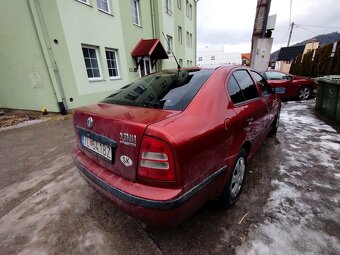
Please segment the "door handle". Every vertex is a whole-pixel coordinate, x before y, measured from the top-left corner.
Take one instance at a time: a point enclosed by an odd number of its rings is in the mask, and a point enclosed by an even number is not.
[[[252,124],[253,120],[254,120],[253,117],[248,117],[246,120],[246,121],[249,125]]]

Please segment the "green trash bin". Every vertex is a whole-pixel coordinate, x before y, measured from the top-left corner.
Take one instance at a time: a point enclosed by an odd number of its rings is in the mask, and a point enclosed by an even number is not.
[[[317,97],[316,100],[315,109],[322,112],[328,117],[335,120],[340,123],[340,76],[336,76],[328,76],[322,77],[317,79],[318,83]]]

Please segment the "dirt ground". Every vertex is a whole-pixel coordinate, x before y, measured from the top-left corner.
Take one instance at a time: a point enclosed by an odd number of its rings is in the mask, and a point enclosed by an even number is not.
[[[237,204],[230,209],[223,209],[214,201],[208,203],[178,227],[166,230],[162,230],[150,227],[131,218],[103,199],[82,180],[73,164],[70,153],[74,137],[70,118],[49,120],[41,123],[18,128],[0,129],[0,254],[174,254],[245,254],[249,255],[296,254],[340,254],[340,128],[314,113],[313,107],[314,99],[307,102],[287,102],[283,104],[280,126],[276,137],[267,139],[262,147],[248,165],[247,177],[243,192]]]

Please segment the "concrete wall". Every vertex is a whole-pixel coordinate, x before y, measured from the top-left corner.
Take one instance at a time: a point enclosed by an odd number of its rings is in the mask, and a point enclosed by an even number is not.
[[[37,33],[28,1],[1,0],[0,3],[0,80],[0,107],[11,108],[39,110],[44,107],[52,111],[59,111],[56,98],[48,68]]]

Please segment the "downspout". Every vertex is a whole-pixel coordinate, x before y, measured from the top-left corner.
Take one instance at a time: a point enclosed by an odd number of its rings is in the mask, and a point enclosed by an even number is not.
[[[38,0],[28,0],[33,21],[38,37],[48,71],[51,80],[53,91],[57,101],[59,108],[61,114],[67,114],[67,107],[65,95],[63,89],[60,78],[58,69],[52,53],[51,47],[48,41],[48,37],[46,28],[43,19],[42,14]]]
[[[154,9],[154,5],[153,0],[150,0],[151,11],[151,15],[152,31],[152,36],[154,40],[155,37],[155,18]]]

